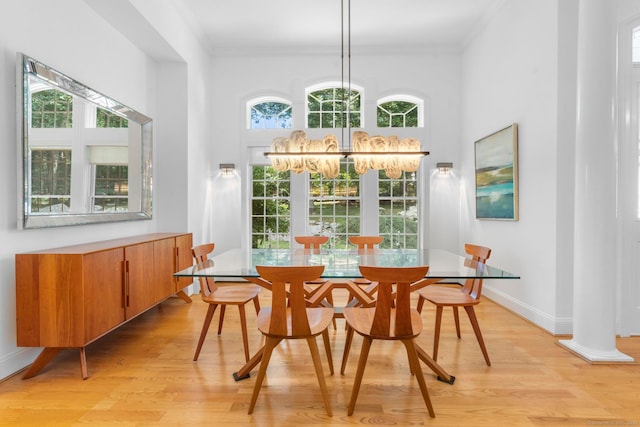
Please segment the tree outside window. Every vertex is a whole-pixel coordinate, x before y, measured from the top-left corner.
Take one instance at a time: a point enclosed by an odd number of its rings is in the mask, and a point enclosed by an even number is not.
[[[283,102],[270,101],[253,104],[250,109],[250,129],[270,129],[291,128],[291,117],[292,119],[291,105]]]
[[[251,228],[252,248],[290,248],[290,224],[291,220],[290,203],[290,171],[280,172],[269,166],[252,165]]]
[[[308,94],[307,99],[307,124],[308,128],[357,128],[361,127],[361,98],[360,93],[356,90],[350,90],[337,87],[333,87],[314,91]],[[347,114],[350,118],[347,122]]]

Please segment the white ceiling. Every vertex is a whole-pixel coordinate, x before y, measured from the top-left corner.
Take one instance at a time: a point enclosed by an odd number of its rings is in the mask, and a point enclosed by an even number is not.
[[[341,0],[173,0],[176,6],[195,30],[201,40],[212,53],[244,53],[295,50],[341,49]],[[424,48],[460,48],[489,17],[503,0],[351,0],[351,47],[381,50],[390,50]],[[345,11],[349,0],[344,0]]]

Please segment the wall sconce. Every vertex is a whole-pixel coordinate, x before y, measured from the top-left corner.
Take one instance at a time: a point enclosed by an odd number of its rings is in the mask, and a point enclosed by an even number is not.
[[[439,162],[436,164],[436,168],[437,168],[439,173],[442,174],[446,174],[450,173],[452,168],[453,168],[453,163],[451,162]]]
[[[235,164],[231,163],[222,163],[218,165],[222,173],[222,175],[228,176],[229,175],[233,175],[235,168]]]

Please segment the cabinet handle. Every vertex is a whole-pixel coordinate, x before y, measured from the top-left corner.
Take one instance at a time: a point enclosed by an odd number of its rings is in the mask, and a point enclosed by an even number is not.
[[[125,307],[129,307],[129,261],[125,259],[124,264],[124,305]]]

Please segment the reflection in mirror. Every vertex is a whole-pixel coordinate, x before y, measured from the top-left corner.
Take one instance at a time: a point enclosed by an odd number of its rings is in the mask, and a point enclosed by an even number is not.
[[[25,55],[18,53],[18,87],[23,88],[18,94],[19,150],[21,169],[19,173],[19,228],[35,228],[151,218],[152,144],[152,119],[87,87],[56,70]]]

